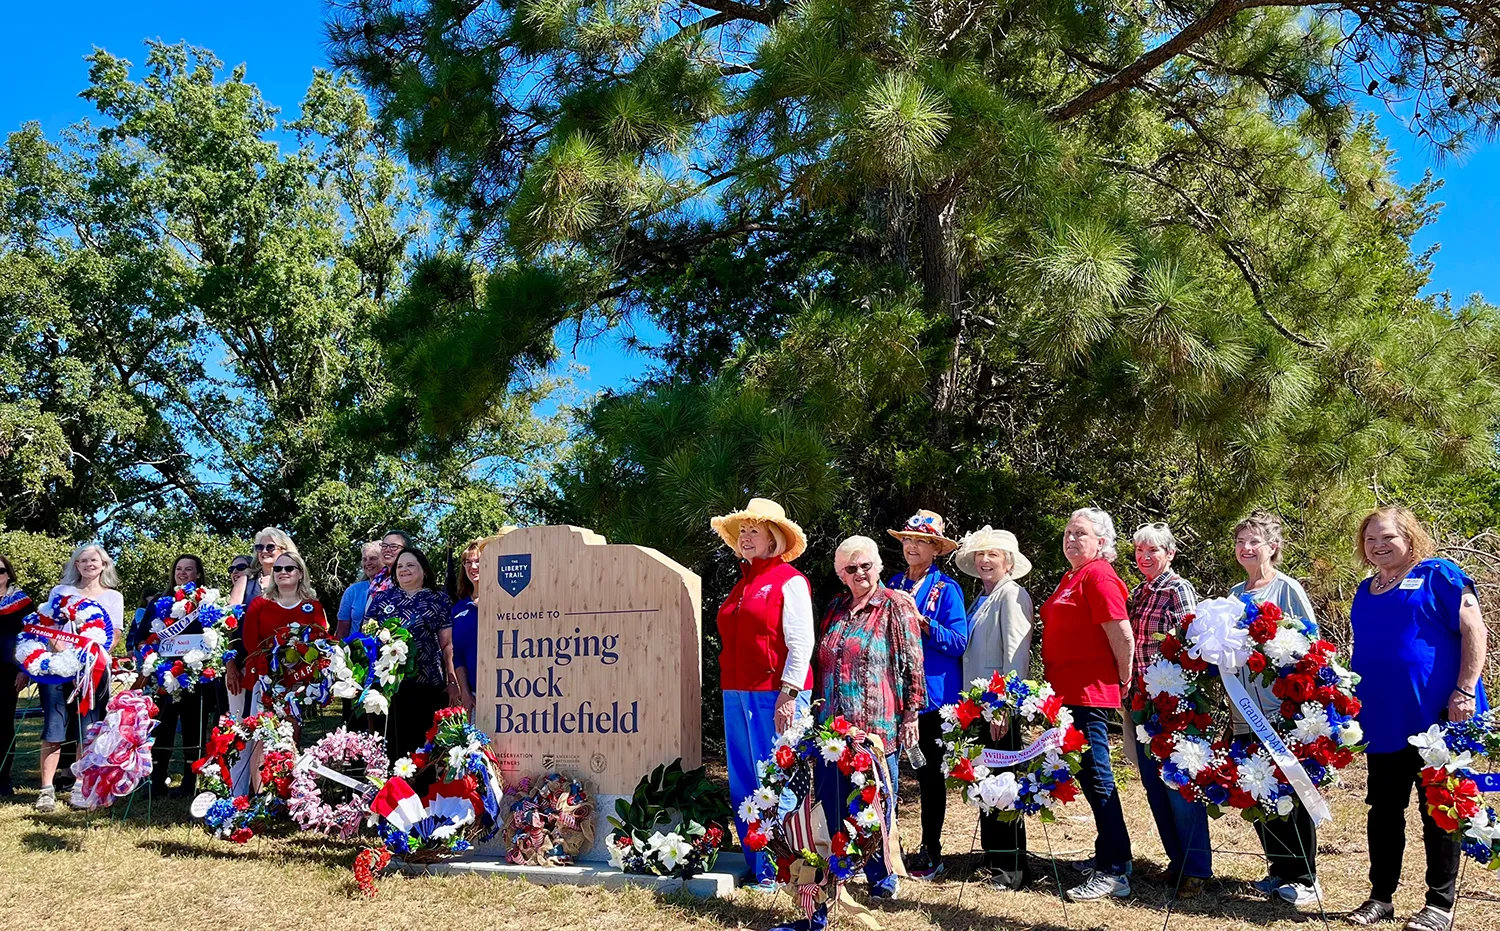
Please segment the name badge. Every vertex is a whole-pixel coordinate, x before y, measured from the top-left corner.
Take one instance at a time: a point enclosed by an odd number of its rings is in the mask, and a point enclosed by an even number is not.
[[[1422,579],[1417,577],[1403,579],[1399,586],[1399,590],[1416,590],[1420,588],[1422,584]]]

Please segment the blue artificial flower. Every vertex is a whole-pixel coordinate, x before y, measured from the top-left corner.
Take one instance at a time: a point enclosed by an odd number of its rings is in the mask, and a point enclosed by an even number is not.
[[[1326,776],[1326,768],[1320,763],[1313,759],[1307,759],[1302,761],[1303,769],[1311,780],[1316,784],[1321,784]]]
[[[221,798],[214,802],[210,807],[204,818],[205,825],[212,830],[216,830],[235,814],[235,810],[231,801]]]
[[[1221,806],[1227,803],[1230,795],[1229,790],[1221,784],[1213,783],[1203,788],[1203,792],[1206,799],[1209,803],[1217,806]]]
[[[470,850],[472,846],[469,841],[460,837],[455,842],[452,849],[456,852],[462,853]]]
[[[169,617],[173,603],[173,598],[170,596],[162,596],[155,601],[154,606],[155,612],[157,616],[164,619]]]
[[[1179,788],[1190,783],[1191,779],[1176,763],[1170,760],[1162,762],[1161,771],[1161,778],[1164,783],[1174,788]]]
[[[1338,676],[1335,670],[1330,665],[1325,665],[1318,670],[1317,679],[1323,686],[1331,686],[1337,682]]]

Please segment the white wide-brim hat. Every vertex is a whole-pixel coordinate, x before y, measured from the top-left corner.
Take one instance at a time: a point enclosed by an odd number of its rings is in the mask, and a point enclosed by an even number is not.
[[[790,563],[804,553],[807,547],[807,538],[801,527],[787,517],[781,505],[769,499],[753,498],[743,510],[711,518],[711,526],[730,549],[738,553],[738,535],[741,525],[747,522],[768,523],[780,530],[785,540],[784,552],[778,554],[786,562]]]
[[[962,539],[954,556],[954,562],[961,571],[970,576],[979,577],[975,567],[975,557],[978,553],[993,550],[1005,551],[1010,555],[1013,563],[1009,578],[1019,580],[1032,570],[1032,563],[1020,551],[1017,539],[1011,531],[994,529],[989,524],[980,529],[967,534]]]

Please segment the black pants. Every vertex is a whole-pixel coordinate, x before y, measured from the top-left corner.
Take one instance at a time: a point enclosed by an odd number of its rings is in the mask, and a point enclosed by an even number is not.
[[[942,832],[947,808],[947,789],[942,769],[944,750],[941,740],[942,722],[939,711],[931,711],[918,715],[919,746],[926,760],[926,765],[916,770],[920,793],[921,843],[928,856],[934,861],[942,856]]]
[[[1316,826],[1305,808],[1299,803],[1288,818],[1255,822],[1255,828],[1269,861],[1268,874],[1285,882],[1311,885],[1316,879],[1316,851],[1317,847]]]
[[[14,745],[16,736],[15,723],[15,715],[18,703],[18,691],[13,687],[18,670],[17,667],[0,663],[0,785],[9,786],[12,780],[12,762],[17,754],[17,749]]]
[[[177,729],[181,725],[184,774],[181,789],[186,794],[193,795],[196,785],[196,776],[191,767],[192,762],[201,757],[205,740],[204,721],[216,719],[216,697],[208,686],[202,686],[198,691],[169,698],[161,698],[158,702],[158,725],[153,732],[154,742],[152,751],[153,763],[151,778],[154,791],[158,794],[165,790],[171,762],[177,742]]]
[[[1415,789],[1422,823],[1426,863],[1426,904],[1450,912],[1454,907],[1461,848],[1460,840],[1438,826],[1427,811],[1420,782],[1421,758],[1416,748],[1409,746],[1394,753],[1366,754],[1368,777],[1366,802],[1370,807],[1367,819],[1367,835],[1370,858],[1369,880],[1371,885],[1370,898],[1390,903],[1399,882],[1406,839],[1406,809]]]
[[[391,703],[389,742],[392,760],[411,754],[425,743],[426,732],[431,728],[436,712],[446,706],[446,691],[443,687],[427,684],[409,678],[401,684]]]
[[[994,814],[980,816],[980,839],[982,848],[985,852],[985,864],[988,868],[1002,871],[1028,873],[1027,845],[1024,815],[1012,821],[1002,821]],[[986,748],[1013,751],[1022,750],[1021,729],[1018,723],[1013,721],[1005,736],[997,740],[986,740]]]

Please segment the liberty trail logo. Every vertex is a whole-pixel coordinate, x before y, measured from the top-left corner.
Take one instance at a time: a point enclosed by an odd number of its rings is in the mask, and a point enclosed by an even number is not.
[[[498,566],[498,581],[502,589],[514,598],[530,584],[532,568],[531,554],[500,555]]]

